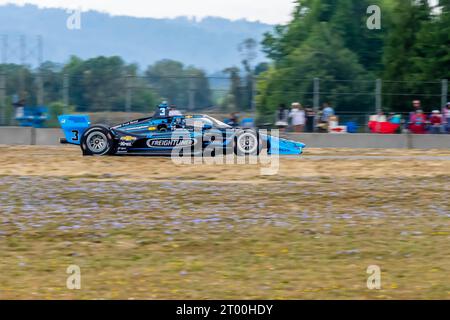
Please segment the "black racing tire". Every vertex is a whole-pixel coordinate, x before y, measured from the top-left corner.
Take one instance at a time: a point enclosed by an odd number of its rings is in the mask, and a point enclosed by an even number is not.
[[[86,132],[82,136],[80,145],[84,156],[101,156],[110,155],[114,154],[116,145],[114,138],[108,126],[102,125],[94,125],[86,130]]]
[[[255,131],[250,129],[245,129],[247,130],[242,130],[235,135],[234,140],[234,153],[238,156],[245,156],[249,155],[252,156],[256,156],[260,154],[262,145],[260,142],[259,134]]]

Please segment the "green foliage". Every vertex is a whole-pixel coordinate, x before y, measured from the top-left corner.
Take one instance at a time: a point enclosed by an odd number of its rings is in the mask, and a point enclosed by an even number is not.
[[[63,71],[69,75],[70,87],[70,102],[76,105],[78,111],[116,111],[123,110],[125,102],[124,98],[125,86],[125,64],[120,57],[99,57],[83,61],[73,56],[71,60],[65,67]]]
[[[0,72],[6,76],[6,96],[10,99],[24,99],[26,105],[32,106],[37,104],[37,83],[39,72],[43,80],[44,104],[51,106],[52,118],[48,125],[54,125],[57,113],[61,111],[64,95],[65,79],[68,85],[67,93],[70,105],[76,106],[73,111],[86,112],[125,111],[127,90],[130,90],[131,102],[131,111],[138,112],[152,112],[161,99],[167,99],[183,108],[189,107],[189,91],[194,92],[194,105],[203,108],[211,105],[211,94],[208,80],[204,71],[190,66],[185,68],[180,62],[166,60],[156,63],[148,68],[146,77],[139,73],[138,65],[132,64],[127,64],[119,57],[96,57],[85,61],[73,55],[66,65],[61,65],[50,62],[45,62],[37,69],[33,70],[26,66],[21,66],[13,64],[0,65]]]
[[[36,80],[35,76],[28,67],[14,64],[0,64],[0,73],[4,74],[7,80],[6,83],[6,96],[10,97],[15,96],[25,100],[29,104],[36,104],[36,99],[35,84]]]
[[[237,111],[243,109],[243,107],[247,105],[247,110],[249,106],[246,104],[248,103],[247,90],[246,86],[243,82],[240,73],[240,69],[236,67],[232,67],[224,70],[224,73],[228,74],[230,78],[230,87],[228,96],[224,99],[223,106],[224,111]]]
[[[413,83],[418,78],[414,75],[418,73],[417,59],[420,54],[418,47],[418,34],[427,26],[430,21],[431,15],[431,10],[426,0],[419,0],[417,1],[399,1],[395,6],[392,15],[392,29],[387,38],[383,57],[385,68],[383,74],[383,78],[388,81],[393,81],[389,83],[389,93],[399,93],[402,95],[396,95],[390,94],[384,98],[384,104],[391,109],[406,111],[410,109],[410,100],[415,99],[425,100],[413,93],[423,92],[425,88],[420,83]]]
[[[440,79],[450,78],[450,51],[448,50],[450,41],[450,1],[441,0],[442,12],[432,10],[426,0],[408,1],[379,0],[298,0],[290,24],[275,27],[274,31],[265,35],[263,50],[273,61],[272,67],[259,76],[257,104],[260,118],[264,122],[275,114],[275,110],[280,103],[288,104],[294,101],[311,104],[313,88],[312,78],[320,78],[321,100],[329,100],[341,111],[350,111],[354,112],[374,110],[374,82],[368,79],[384,78],[384,93],[383,108],[403,111],[410,110],[411,99],[421,99],[430,108],[440,101]],[[378,5],[381,9],[381,30],[370,30],[366,25],[368,17],[367,8],[371,5]]]
[[[194,94],[193,99],[194,108],[203,108],[211,105],[211,94],[208,81],[204,71],[191,66],[186,67],[180,62],[172,60],[162,60],[148,67],[146,75],[150,84],[155,90],[159,96],[159,99],[168,100],[168,102],[176,105],[180,107],[185,108],[190,106],[189,97],[190,92]]]
[[[280,103],[289,104],[294,101],[299,101],[306,105],[313,105],[313,78],[320,78],[320,88],[322,101],[331,101],[338,109],[348,111],[368,111],[374,103],[374,98],[366,95],[367,91],[373,91],[374,84],[366,81],[373,75],[381,69],[381,55],[384,32],[369,30],[366,25],[367,16],[366,11],[369,5],[374,4],[382,5],[380,1],[356,0],[297,0],[298,4],[293,14],[293,19],[288,25],[276,27],[273,34],[267,34],[263,42],[264,50],[268,56],[274,60],[274,66],[259,77],[257,103],[260,122],[269,122],[269,118],[274,118],[275,111]],[[351,93],[360,91],[361,95]]]
[[[75,112],[75,107],[70,105],[67,109],[63,102],[57,101],[54,102],[50,103],[48,107],[48,119],[46,123],[47,128],[48,127],[59,127],[58,116],[65,114],[69,114]]]
[[[450,0],[441,0],[442,9],[441,14],[437,15],[426,21],[421,29],[417,34],[417,39],[414,47],[417,54],[411,59],[415,67],[413,77],[415,82],[412,87],[412,91],[418,91],[421,89],[426,93],[436,95],[437,90],[428,86],[421,88],[419,81],[428,81],[432,79],[436,80],[441,79],[450,79]],[[440,105],[440,97],[426,97],[423,99],[428,110],[435,109],[439,109]]]

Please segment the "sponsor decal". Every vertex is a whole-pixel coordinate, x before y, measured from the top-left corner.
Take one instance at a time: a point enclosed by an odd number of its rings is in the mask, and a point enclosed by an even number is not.
[[[132,146],[132,142],[127,142],[123,141],[119,143],[119,146],[122,147],[130,147]]]
[[[147,146],[151,148],[158,147],[167,147],[186,146],[190,146],[194,145],[197,141],[196,139],[182,139],[184,138],[176,139],[166,138],[163,138],[159,139],[150,139],[146,141]]]
[[[138,120],[135,120],[131,121],[118,125],[112,128],[115,129],[116,129],[124,127],[130,125],[135,124],[139,122]]]
[[[136,140],[138,138],[131,136],[124,136],[119,139],[122,141],[132,142]]]
[[[122,129],[126,131],[133,130],[145,129],[148,127],[145,125],[141,125],[143,126],[139,126],[128,128],[127,128]]]
[[[149,127],[148,130],[151,131],[156,131],[157,129],[157,127]]]

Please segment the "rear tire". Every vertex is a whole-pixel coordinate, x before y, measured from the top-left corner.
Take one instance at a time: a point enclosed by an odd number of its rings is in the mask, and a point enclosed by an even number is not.
[[[115,144],[113,136],[111,132],[107,126],[101,125],[96,125],[89,128],[83,135],[81,139],[81,148],[84,156],[99,156],[110,155],[114,153]]]

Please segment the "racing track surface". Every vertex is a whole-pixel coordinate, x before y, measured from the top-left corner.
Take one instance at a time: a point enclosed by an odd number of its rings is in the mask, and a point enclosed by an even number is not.
[[[126,299],[241,299],[325,299],[450,298],[450,232],[449,227],[450,151],[307,149],[303,157],[281,157],[278,175],[262,176],[258,165],[176,165],[166,158],[130,157],[82,158],[77,147],[0,147],[0,298],[73,299],[119,298]],[[81,266],[82,290],[66,290],[66,268],[73,264]],[[367,266],[375,264],[382,269],[382,289],[371,291],[366,288]]]

